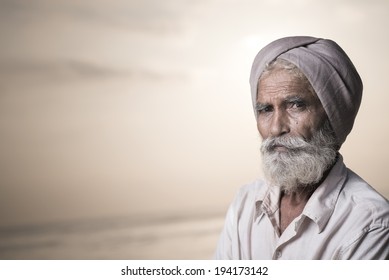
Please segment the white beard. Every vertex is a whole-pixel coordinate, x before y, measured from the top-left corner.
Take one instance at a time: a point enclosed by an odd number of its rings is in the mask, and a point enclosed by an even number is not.
[[[310,188],[315,184],[321,181],[325,172],[335,163],[337,157],[336,140],[327,121],[322,129],[318,130],[308,142],[300,137],[287,137],[283,136],[274,138],[267,138],[262,142],[261,149],[263,168],[266,178],[272,185],[281,187],[282,190],[288,192],[299,192],[306,188]],[[275,145],[283,145],[287,150],[279,151],[274,149]]]

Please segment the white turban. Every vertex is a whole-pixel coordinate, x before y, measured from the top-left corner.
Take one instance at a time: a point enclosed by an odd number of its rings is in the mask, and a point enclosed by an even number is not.
[[[290,62],[297,66],[307,78],[315,91],[326,113],[340,145],[344,142],[347,136],[351,131],[361,102],[363,87],[361,79],[353,64],[345,52],[335,42],[330,40],[311,37],[298,36],[296,37],[288,37],[279,39],[269,44],[259,51],[253,62],[250,78],[250,82],[253,106],[255,108],[257,97],[257,89],[259,77],[269,63],[277,58],[281,58]]]

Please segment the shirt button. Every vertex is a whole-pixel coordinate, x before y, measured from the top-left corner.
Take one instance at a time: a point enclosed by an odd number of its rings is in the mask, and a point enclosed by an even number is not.
[[[278,259],[282,256],[282,252],[278,250],[277,250],[275,254],[276,258],[277,259]]]

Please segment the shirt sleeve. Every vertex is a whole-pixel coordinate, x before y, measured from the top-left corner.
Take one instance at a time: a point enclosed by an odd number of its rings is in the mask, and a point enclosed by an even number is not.
[[[225,220],[224,226],[221,233],[214,256],[214,259],[219,260],[229,260],[233,258],[232,255],[232,237],[234,214],[233,208],[233,204],[231,204],[227,212]]]
[[[339,256],[340,259],[370,260],[389,260],[389,227],[384,226],[373,226],[367,229],[363,232],[356,238],[348,243],[340,253]]]

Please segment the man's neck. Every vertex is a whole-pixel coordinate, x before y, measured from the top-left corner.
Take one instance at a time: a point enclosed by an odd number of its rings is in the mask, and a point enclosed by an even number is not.
[[[279,208],[279,215],[280,221],[279,230],[281,235],[283,232],[292,221],[301,214],[303,210],[309,199],[315,191],[323,182],[327,177],[331,170],[338,160],[338,154],[333,165],[329,167],[323,175],[321,180],[317,183],[309,186],[301,186],[292,191],[283,190],[281,194]]]
[[[311,196],[313,192],[312,190],[308,192],[301,192],[297,193],[297,192],[288,193],[282,192],[280,199],[280,213],[279,217],[280,222],[279,229],[281,235],[291,222],[297,217],[301,214],[306,204]]]
[[[331,166],[324,174],[321,180],[317,183],[310,186],[299,187],[294,191],[282,191],[280,199],[280,210],[279,215],[280,221],[279,230],[281,235],[291,222],[302,213],[303,210],[309,199],[317,188],[319,187],[328,175],[333,166]]]
[[[281,235],[291,222],[303,212],[303,210],[309,199],[315,191],[318,188],[328,175],[333,166],[330,167],[324,174],[323,178],[317,183],[309,186],[298,187],[295,191],[282,191],[280,199],[280,210],[279,215],[280,221],[279,230]]]

